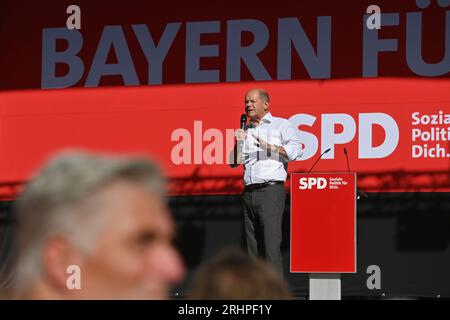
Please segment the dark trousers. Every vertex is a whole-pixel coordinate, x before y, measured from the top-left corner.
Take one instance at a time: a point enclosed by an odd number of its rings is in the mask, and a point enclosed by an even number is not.
[[[282,239],[282,221],[285,204],[285,190],[284,185],[272,185],[263,188],[251,191],[244,191],[243,195],[244,213],[244,224],[245,228],[247,249],[250,256],[257,257],[265,257],[275,268],[279,270],[282,275],[283,271],[283,264],[281,251],[280,247]]]

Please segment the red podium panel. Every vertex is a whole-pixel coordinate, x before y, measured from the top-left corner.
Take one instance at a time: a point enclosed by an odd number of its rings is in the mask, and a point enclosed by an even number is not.
[[[292,173],[291,178],[291,264],[290,268],[291,272],[306,273],[356,273],[356,173]]]

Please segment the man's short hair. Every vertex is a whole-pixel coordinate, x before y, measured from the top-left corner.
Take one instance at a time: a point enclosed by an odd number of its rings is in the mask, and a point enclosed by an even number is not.
[[[201,265],[194,275],[190,290],[191,298],[198,300],[212,299],[215,300],[256,300],[291,299],[292,297],[287,284],[280,273],[265,261],[251,257],[240,249],[230,248],[220,252],[211,259]]]
[[[115,182],[124,181],[138,184],[162,199],[165,194],[165,182],[159,169],[154,163],[143,157],[115,157],[78,151],[62,152],[52,158],[29,183],[15,205],[15,214],[18,224],[17,238],[18,254],[16,263],[14,286],[19,291],[32,284],[41,273],[41,252],[46,239],[53,235],[62,235],[81,250],[85,252],[93,249],[93,244],[100,229],[102,219],[95,214],[97,204],[95,197],[97,192]]]
[[[265,102],[270,102],[270,97],[267,91],[263,89],[257,89],[259,93],[260,98]]]

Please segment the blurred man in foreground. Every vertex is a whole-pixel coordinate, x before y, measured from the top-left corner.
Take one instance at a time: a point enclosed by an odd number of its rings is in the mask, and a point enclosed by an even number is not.
[[[26,188],[18,202],[16,213],[18,221],[18,256],[15,274],[13,298],[38,299],[166,299],[172,285],[183,279],[184,267],[180,257],[172,244],[174,224],[166,206],[164,181],[158,168],[147,160],[139,158],[115,158],[83,153],[66,153],[56,157],[45,166]]]

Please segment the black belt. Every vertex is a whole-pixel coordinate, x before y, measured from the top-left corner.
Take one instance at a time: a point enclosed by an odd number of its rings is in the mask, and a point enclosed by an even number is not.
[[[252,191],[267,187],[267,186],[278,185],[284,184],[284,181],[268,181],[270,182],[259,183],[246,185],[245,187],[245,191]]]

